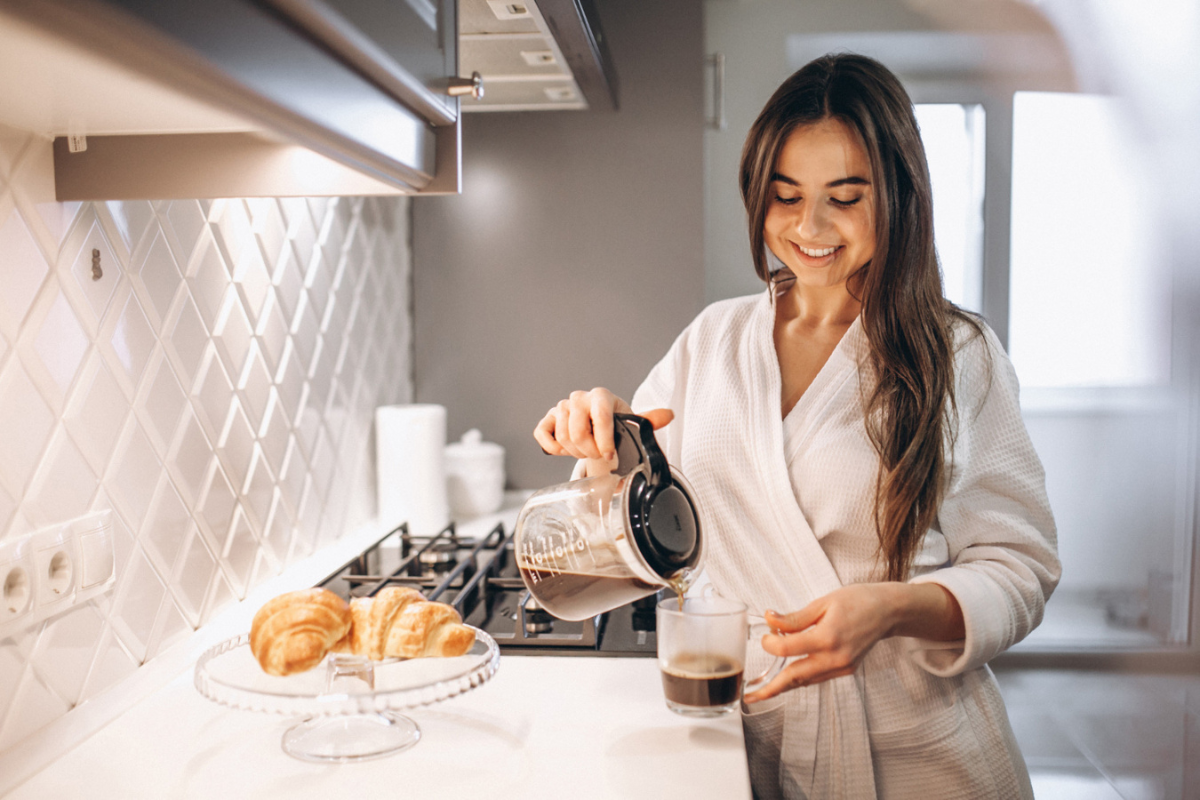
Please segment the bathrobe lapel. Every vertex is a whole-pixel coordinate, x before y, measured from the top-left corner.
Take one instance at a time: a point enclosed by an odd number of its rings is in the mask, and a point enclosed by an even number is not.
[[[758,477],[763,480],[776,525],[760,534],[773,537],[775,548],[789,556],[783,562],[798,575],[797,587],[804,605],[841,587],[842,583],[812,530],[800,504],[787,466],[819,428],[822,412],[842,394],[841,389],[857,375],[856,346],[861,324],[856,321],[791,413],[802,415],[790,441],[785,440],[781,408],[781,376],[773,340],[774,309],[765,296],[756,306],[746,339],[752,356],[742,362],[750,372],[746,377],[750,400],[748,441],[753,443]],[[803,705],[788,714],[784,724],[782,750],[790,774],[810,798],[870,798],[876,795],[861,687],[852,675],[791,692],[790,705]],[[818,752],[822,753],[820,773],[816,769]]]

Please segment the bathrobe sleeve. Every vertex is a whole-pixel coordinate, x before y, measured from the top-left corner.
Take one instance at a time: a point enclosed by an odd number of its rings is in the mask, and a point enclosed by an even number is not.
[[[680,334],[664,357],[653,368],[629,402],[634,413],[641,414],[657,408],[670,408],[675,416],[671,423],[655,431],[656,438],[669,463],[678,466],[680,462],[683,431],[686,421],[686,402],[685,391],[689,357],[689,342],[693,326],[689,326]]]
[[[629,402],[634,413],[641,414],[647,411],[660,408],[670,408],[676,415],[671,423],[654,431],[660,447],[667,456],[668,462],[677,466],[679,462],[684,412],[684,393],[682,385],[686,377],[688,327],[675,341],[667,353],[652,369]],[[586,464],[585,460],[577,460],[571,476],[572,481],[583,477]]]
[[[967,633],[963,641],[948,643],[911,639],[911,654],[917,664],[934,675],[951,676],[978,667],[1017,642],[1041,622],[1045,602],[1057,584],[1062,571],[1057,554],[1056,531],[1045,488],[1044,472],[1020,415],[1017,379],[1009,358],[989,328],[982,337],[972,336],[957,348],[956,373],[958,419],[947,488],[936,522],[949,547],[949,565],[911,579],[913,583],[938,583],[953,594],[962,608]]]

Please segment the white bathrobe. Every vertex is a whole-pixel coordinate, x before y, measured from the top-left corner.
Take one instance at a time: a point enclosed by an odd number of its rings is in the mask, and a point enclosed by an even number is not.
[[[987,661],[1027,635],[1041,620],[1045,601],[1060,577],[1055,530],[1044,487],[1044,474],[1019,414],[1016,379],[1009,360],[991,332],[971,338],[961,327],[956,358],[958,425],[937,523],[924,537],[911,582],[937,582],[956,596],[964,615],[966,639],[948,644],[895,637],[878,642],[854,674],[786,693],[783,700],[750,706],[743,718],[754,790],[759,798],[917,798],[921,800],[1032,797],[1028,776]],[[781,377],[773,341],[774,310],[768,293],[714,303],[691,323],[638,390],[630,404],[637,412],[670,407],[676,419],[657,434],[665,453],[690,481],[701,503],[706,573],[719,592],[747,603],[753,613],[794,611],[845,584],[881,580],[882,570],[873,515],[878,456],[867,437],[862,408],[859,367],[869,345],[859,319],[853,323],[819,374],[786,419],[781,419]]]

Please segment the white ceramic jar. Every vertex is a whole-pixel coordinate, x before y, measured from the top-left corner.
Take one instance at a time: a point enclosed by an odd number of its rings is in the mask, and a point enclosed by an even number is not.
[[[447,494],[451,513],[454,518],[463,519],[497,511],[502,505],[505,480],[504,461],[504,448],[498,444],[482,441],[482,433],[477,429],[471,429],[464,434],[459,442],[445,446],[445,467]]]

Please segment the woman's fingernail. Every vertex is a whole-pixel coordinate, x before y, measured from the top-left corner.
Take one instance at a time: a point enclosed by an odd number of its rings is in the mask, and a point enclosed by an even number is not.
[[[776,617],[780,616],[777,612],[771,609],[766,609],[765,613]]]

